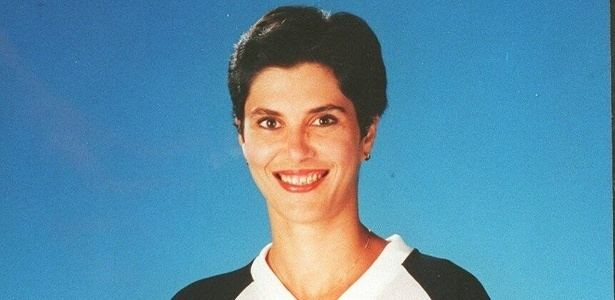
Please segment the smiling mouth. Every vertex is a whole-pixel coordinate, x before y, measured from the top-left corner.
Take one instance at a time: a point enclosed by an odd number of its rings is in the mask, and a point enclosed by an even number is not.
[[[287,170],[283,171],[274,172],[274,176],[278,179],[279,184],[286,190],[290,192],[307,192],[315,188],[322,182],[323,178],[327,176],[329,172],[328,170]]]

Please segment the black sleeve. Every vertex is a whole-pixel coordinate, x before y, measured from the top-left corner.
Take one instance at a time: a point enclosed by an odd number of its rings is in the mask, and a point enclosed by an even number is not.
[[[253,280],[250,270],[252,262],[244,267],[234,271],[212,277],[199,280],[190,284],[179,291],[171,300],[218,300],[235,299]]]
[[[465,300],[477,300],[490,299],[484,288],[477,278],[467,271],[448,260],[425,255],[415,249],[406,259],[403,264],[405,268],[410,274],[423,288],[433,300],[448,300],[452,299]]]

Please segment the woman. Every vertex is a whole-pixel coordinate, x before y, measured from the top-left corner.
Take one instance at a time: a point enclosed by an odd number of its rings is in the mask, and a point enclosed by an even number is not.
[[[368,230],[360,221],[358,211],[358,180],[361,163],[369,160],[376,136],[378,121],[386,106],[386,76],[378,39],[362,19],[347,13],[326,14],[314,8],[304,7],[280,7],[263,16],[240,40],[231,58],[229,70],[229,84],[239,141],[252,176],[267,202],[273,240],[250,264],[236,271],[195,282],[179,292],[174,299],[489,299],[483,288],[472,275],[449,261],[427,256],[407,246],[397,234],[385,240]]]

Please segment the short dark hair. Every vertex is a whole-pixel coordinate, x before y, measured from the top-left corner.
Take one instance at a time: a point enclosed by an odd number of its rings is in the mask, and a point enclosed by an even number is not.
[[[364,20],[350,13],[340,12],[331,15],[317,8],[301,6],[283,6],[270,11],[255,23],[239,40],[230,59],[228,73],[228,85],[233,105],[233,114],[242,124],[244,119],[244,108],[252,80],[263,69],[270,66],[290,67],[305,62],[315,62],[329,67],[337,78],[342,92],[352,101],[356,111],[362,136],[364,136],[375,117],[381,116],[387,106],[386,89],[386,74],[380,44],[375,34]],[[241,134],[243,124],[237,128]]]

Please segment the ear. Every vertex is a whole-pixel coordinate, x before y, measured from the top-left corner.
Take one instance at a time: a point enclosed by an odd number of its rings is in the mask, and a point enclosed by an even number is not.
[[[379,117],[374,117],[373,119],[372,117],[372,122],[369,127],[365,136],[362,139],[361,144],[363,154],[366,155],[371,153],[373,148],[377,132],[377,129],[379,121]]]
[[[245,159],[245,140],[243,134],[243,125],[240,119],[236,118],[234,120],[234,125],[236,129],[237,133],[237,137],[239,145],[241,146],[244,157]]]

